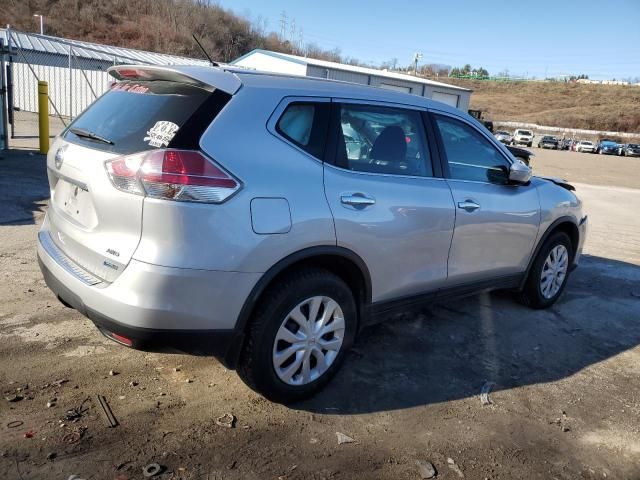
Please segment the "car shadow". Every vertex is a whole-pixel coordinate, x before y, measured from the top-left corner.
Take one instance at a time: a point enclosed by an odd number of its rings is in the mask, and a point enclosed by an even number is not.
[[[414,407],[479,395],[484,382],[494,382],[494,391],[560,380],[596,363],[607,359],[640,344],[640,266],[604,258],[583,256],[580,267],[572,274],[566,291],[555,306],[546,310],[531,310],[515,302],[509,292],[498,292],[433,304],[427,308],[405,313],[363,331],[335,379],[321,392],[310,400],[296,404],[292,408],[327,414],[346,414],[379,412]]]
[[[33,151],[26,150],[8,149],[0,152],[0,226],[7,225],[27,225],[36,223],[37,214],[43,210],[47,203],[49,193],[46,170],[46,156]]]

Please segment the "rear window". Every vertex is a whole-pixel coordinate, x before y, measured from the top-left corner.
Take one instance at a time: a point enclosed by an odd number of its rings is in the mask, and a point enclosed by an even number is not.
[[[157,148],[173,147],[188,148],[197,148],[201,135],[230,97],[227,93],[216,90],[212,92],[190,85],[167,81],[127,81],[115,83],[104,95],[99,98],[72,123],[63,135],[66,140],[95,149],[121,154],[127,154]],[[74,133],[73,130],[91,133],[112,143],[89,138],[85,135]]]

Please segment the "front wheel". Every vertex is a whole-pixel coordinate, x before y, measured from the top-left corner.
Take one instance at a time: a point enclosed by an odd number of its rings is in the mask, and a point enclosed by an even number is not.
[[[519,295],[521,303],[536,309],[548,308],[556,302],[565,288],[569,274],[569,268],[573,258],[573,251],[570,239],[565,232],[556,232],[547,239],[538,253],[534,261],[523,290]]]
[[[257,307],[238,366],[238,374],[249,387],[273,401],[287,403],[304,399],[316,393],[335,375],[354,339],[357,322],[357,310],[352,292],[343,280],[330,272],[320,269],[308,269],[288,276],[276,284],[265,293],[263,302]]]

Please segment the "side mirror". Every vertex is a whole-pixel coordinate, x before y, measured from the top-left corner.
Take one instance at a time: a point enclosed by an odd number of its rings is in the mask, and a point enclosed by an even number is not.
[[[529,182],[531,178],[532,174],[532,169],[519,159],[516,159],[516,161],[512,163],[509,169],[509,174],[508,178],[511,183],[520,184],[525,184]]]

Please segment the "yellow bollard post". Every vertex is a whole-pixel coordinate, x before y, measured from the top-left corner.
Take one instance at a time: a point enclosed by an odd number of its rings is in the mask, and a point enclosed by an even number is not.
[[[39,150],[41,154],[47,154],[49,149],[49,125],[48,92],[48,83],[45,81],[38,81],[38,100],[39,122]]]

